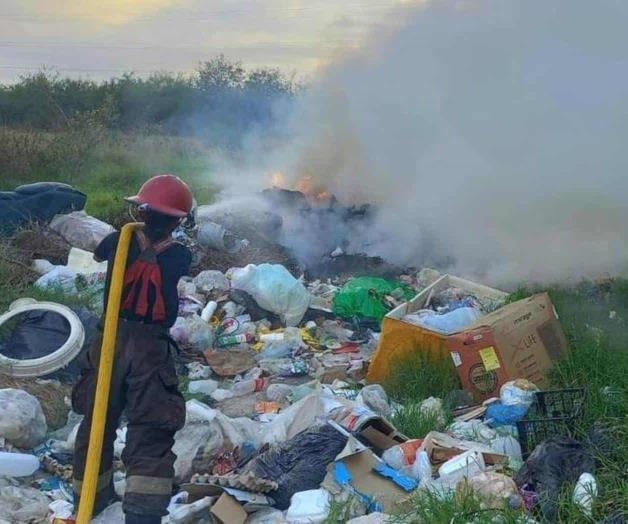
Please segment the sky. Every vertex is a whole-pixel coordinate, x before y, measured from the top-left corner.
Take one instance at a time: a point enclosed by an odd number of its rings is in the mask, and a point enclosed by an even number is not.
[[[0,0],[0,82],[7,83],[17,80],[19,76],[47,67],[69,76],[78,76],[96,79],[108,78],[130,70],[145,74],[155,71],[190,72],[201,61],[220,53],[231,59],[242,61],[248,67],[278,67],[288,72],[295,72],[299,78],[306,79],[337,57],[362,46],[370,32],[402,24],[404,8],[424,4],[427,0],[83,0]]]

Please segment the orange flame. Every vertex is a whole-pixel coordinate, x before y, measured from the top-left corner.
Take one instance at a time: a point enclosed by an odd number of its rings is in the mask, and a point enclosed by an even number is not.
[[[279,171],[275,171],[275,172],[270,173],[270,179],[272,187],[282,188],[286,186],[286,178],[284,174]]]

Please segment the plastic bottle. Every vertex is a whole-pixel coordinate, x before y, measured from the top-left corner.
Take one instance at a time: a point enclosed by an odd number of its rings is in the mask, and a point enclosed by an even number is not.
[[[15,477],[29,476],[39,469],[40,463],[38,458],[34,455],[18,453],[0,452],[0,475]]]
[[[578,505],[582,512],[590,518],[592,515],[592,509],[593,501],[597,495],[597,483],[595,478],[589,473],[582,473],[580,476],[575,486],[572,499],[574,504]]]
[[[243,396],[251,394],[255,392],[262,391],[265,387],[267,382],[264,378],[257,379],[245,380],[235,383],[231,389],[233,396]]]
[[[254,336],[248,333],[243,334],[233,335],[226,335],[218,337],[217,341],[217,345],[221,347],[231,346],[244,343],[253,343],[255,340]]]
[[[277,383],[269,385],[266,391],[266,395],[269,401],[275,401],[279,402],[283,401],[293,392],[294,388],[293,386],[286,384]]]
[[[283,341],[284,339],[284,333],[282,332],[272,332],[268,333],[265,333],[260,335],[259,339],[263,342],[270,342]]]
[[[194,394],[199,393],[209,395],[218,388],[219,384],[216,380],[207,379],[205,380],[196,380],[190,381],[188,388],[189,393]]]
[[[203,321],[208,322],[210,321],[218,306],[217,302],[213,301],[209,301],[202,311],[200,316]]]

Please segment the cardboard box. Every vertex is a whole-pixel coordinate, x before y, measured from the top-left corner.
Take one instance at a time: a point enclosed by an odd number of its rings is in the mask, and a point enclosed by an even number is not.
[[[499,303],[504,301],[509,296],[505,292],[450,275],[444,275],[423,290],[411,300],[395,308],[384,317],[378,347],[371,361],[366,380],[371,383],[381,383],[386,380],[395,362],[403,359],[418,351],[426,352],[434,359],[448,358],[447,336],[416,325],[403,320],[405,316],[428,307],[433,296],[449,288],[454,287],[462,289],[476,296],[491,300]]]
[[[217,498],[216,502],[210,507],[209,512],[219,523],[228,524],[243,524],[247,518],[248,513],[272,506],[275,502],[264,494],[252,493],[237,489],[202,483],[197,484],[193,483],[181,484],[181,489],[188,492],[190,496],[188,501],[192,502],[207,496]]]
[[[396,430],[392,424],[366,407],[358,406],[348,412],[346,412],[338,422],[346,431],[355,436],[363,443],[375,449],[379,456],[386,450],[396,445],[408,441],[407,437]]]
[[[391,512],[397,504],[409,497],[409,493],[389,479],[384,477],[373,470],[381,461],[374,453],[353,437],[349,436],[348,444],[337,458],[335,462],[344,462],[352,477],[350,484],[352,488],[361,494],[367,496],[381,504],[385,512]],[[328,467],[329,473],[321,485],[333,494],[339,494],[341,490],[335,481],[333,473],[334,462]]]
[[[244,524],[248,516],[246,512],[235,498],[227,493],[223,493],[214,505],[210,508],[210,512],[220,523],[227,524]]]
[[[542,388],[547,386],[547,374],[557,360],[566,354],[568,350],[567,342],[555,310],[548,295],[543,293],[510,304],[484,317],[462,332],[447,337],[447,345],[464,388],[478,399],[483,399],[498,396],[500,388],[505,382],[519,378],[526,378]]]
[[[439,467],[450,459],[467,451],[474,450],[481,453],[485,464],[489,466],[504,466],[508,464],[508,456],[494,452],[490,447],[476,442],[466,441],[452,437],[446,434],[438,432],[431,432],[426,435],[421,446],[421,450],[427,452],[434,473],[438,471]]]

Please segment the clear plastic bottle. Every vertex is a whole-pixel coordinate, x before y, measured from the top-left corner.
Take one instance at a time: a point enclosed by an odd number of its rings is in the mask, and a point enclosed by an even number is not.
[[[255,392],[261,391],[266,388],[267,380],[262,378],[255,379],[245,380],[235,383],[231,389],[233,396],[243,396],[251,394]]]
[[[34,455],[18,453],[0,452],[0,475],[14,477],[20,477],[32,475],[36,471],[39,469],[40,462],[38,458]]]

